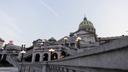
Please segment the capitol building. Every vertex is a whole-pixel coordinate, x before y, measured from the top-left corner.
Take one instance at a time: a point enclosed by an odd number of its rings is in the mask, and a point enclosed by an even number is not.
[[[6,44],[3,49],[2,47],[0,50],[1,52],[0,57],[0,61],[2,61],[4,57],[9,63],[18,68],[19,72],[128,72],[128,59],[127,61],[128,55],[128,36],[123,36],[125,35],[120,36],[110,37],[97,37],[96,30],[96,29],[91,21],[89,21],[85,16],[82,21],[80,23],[77,30],[75,32],[71,32],[70,34],[66,36],[62,36],[62,38],[58,40],[57,40],[53,37],[52,37],[49,39],[39,39],[32,41],[33,45],[27,48],[26,49],[25,45],[19,46],[11,44]],[[1,39],[0,41],[1,45],[5,41]]]
[[[65,36],[60,39],[57,41],[55,38],[51,37],[50,39],[46,40],[47,39],[41,40],[43,39],[38,39],[34,41],[33,42],[33,46],[32,48],[34,53],[32,55],[32,62],[36,62],[34,61],[38,62],[47,61],[58,59],[60,59],[66,56],[73,55],[76,53],[77,53],[77,51],[81,49],[81,50],[84,49],[89,49],[90,47],[94,47],[99,46],[99,42],[96,34],[96,31],[92,23],[85,17],[81,23],[80,24],[78,30],[77,30],[74,32],[70,33],[70,35],[69,36]]]

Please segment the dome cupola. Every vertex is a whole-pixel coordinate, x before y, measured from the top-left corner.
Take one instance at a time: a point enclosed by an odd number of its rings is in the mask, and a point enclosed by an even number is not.
[[[49,41],[52,42],[50,41],[56,42],[56,39],[53,37],[52,37],[47,41]]]
[[[79,30],[82,30],[91,32],[95,32],[95,29],[93,25],[90,21],[89,22],[85,16],[82,22],[81,22],[79,26]]]

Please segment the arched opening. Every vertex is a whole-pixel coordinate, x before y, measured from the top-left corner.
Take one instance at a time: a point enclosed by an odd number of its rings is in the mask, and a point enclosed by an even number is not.
[[[59,59],[58,58],[58,54],[56,53],[51,53],[51,60]]]
[[[30,62],[32,61],[32,54],[26,58],[25,57],[25,61]]]
[[[39,62],[40,60],[40,55],[38,54],[36,54],[35,58],[35,62]]]
[[[66,52],[62,51],[61,54],[61,58],[63,58],[67,56]]]
[[[43,61],[48,61],[48,54],[46,52],[43,56]]]

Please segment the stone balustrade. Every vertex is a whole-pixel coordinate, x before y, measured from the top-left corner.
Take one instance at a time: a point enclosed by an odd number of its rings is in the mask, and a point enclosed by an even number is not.
[[[107,69],[103,68],[89,67],[75,66],[71,66],[67,65],[69,66],[61,65],[48,65],[47,68],[46,72],[127,72],[127,70],[111,69],[107,68],[109,69],[105,68]]]

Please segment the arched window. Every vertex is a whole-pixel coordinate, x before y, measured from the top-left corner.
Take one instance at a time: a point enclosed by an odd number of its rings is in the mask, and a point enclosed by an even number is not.
[[[48,54],[46,52],[43,56],[43,61],[48,61]]]
[[[58,54],[56,53],[51,53],[51,60],[59,59],[58,58]]]
[[[36,54],[35,58],[35,62],[39,62],[40,60],[40,55],[38,54]]]

